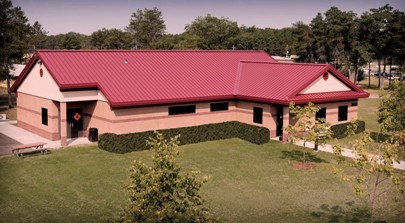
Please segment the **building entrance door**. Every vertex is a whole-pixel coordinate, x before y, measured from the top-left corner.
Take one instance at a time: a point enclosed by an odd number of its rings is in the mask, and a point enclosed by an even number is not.
[[[278,109],[277,107],[277,111],[276,126],[276,136],[282,136],[283,132],[283,107],[279,107]]]
[[[79,135],[79,131],[83,130],[83,109],[79,108],[75,108],[73,109],[67,109],[67,138],[77,138]]]

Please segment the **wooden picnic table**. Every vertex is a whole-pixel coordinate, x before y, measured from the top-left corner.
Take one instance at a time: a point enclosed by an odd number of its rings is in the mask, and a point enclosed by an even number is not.
[[[47,143],[41,142],[37,142],[35,143],[25,144],[13,146],[11,148],[12,153],[18,157],[23,157],[23,155],[29,153],[40,152],[44,154],[48,153],[48,149],[44,148],[44,145]]]

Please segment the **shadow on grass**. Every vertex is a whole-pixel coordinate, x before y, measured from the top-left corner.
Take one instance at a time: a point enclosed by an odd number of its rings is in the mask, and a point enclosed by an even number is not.
[[[337,223],[342,222],[351,222],[355,223],[362,222],[369,222],[371,216],[368,210],[369,209],[354,207],[354,200],[346,203],[347,206],[344,208],[338,205],[332,206],[325,204],[320,205],[319,210],[311,213],[312,217],[322,221],[323,222]]]
[[[304,155],[303,151],[295,150],[290,151],[284,150],[283,150],[280,158],[283,159],[287,159],[295,161],[303,161],[303,157]],[[329,163],[329,162],[315,155],[310,153],[311,152],[306,152],[306,161],[310,162],[319,163]]]

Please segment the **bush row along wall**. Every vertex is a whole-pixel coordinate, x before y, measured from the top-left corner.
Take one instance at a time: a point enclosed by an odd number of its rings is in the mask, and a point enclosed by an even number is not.
[[[255,144],[263,144],[269,142],[270,138],[270,134],[269,129],[262,127],[256,126],[234,121],[232,122],[227,122],[180,128],[172,129],[157,130],[160,132],[167,138],[173,137],[180,134],[180,145],[183,145],[208,141],[233,138],[239,138]],[[105,133],[99,136],[98,147],[109,152],[120,153],[124,153],[148,149],[146,142],[149,138],[154,136],[154,131],[148,131],[144,132],[132,133],[119,135],[111,133]]]
[[[340,139],[346,137],[345,132],[347,131],[347,127],[352,123],[348,122],[346,123],[344,123],[331,126],[331,130],[333,134],[332,136],[335,138]],[[360,133],[365,131],[365,122],[360,120],[355,121],[358,123],[358,127],[356,131],[356,134]]]

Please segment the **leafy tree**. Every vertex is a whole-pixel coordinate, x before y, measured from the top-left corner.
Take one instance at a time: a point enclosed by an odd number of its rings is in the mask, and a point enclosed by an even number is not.
[[[331,138],[330,124],[326,122],[322,119],[315,120],[315,114],[321,109],[310,102],[305,106],[296,106],[292,101],[289,106],[290,113],[296,121],[296,123],[291,124],[285,129],[289,136],[289,141],[294,142],[298,140],[302,140],[304,145],[303,148],[303,163],[306,164],[306,142],[313,142],[318,145],[322,145],[326,143],[326,140]]]
[[[45,31],[41,24],[37,21],[35,21],[31,28],[31,32],[29,40],[29,48],[31,53],[33,53],[38,49],[44,49],[47,37],[47,31]]]
[[[136,48],[140,47],[144,48],[148,48],[157,41],[164,35],[166,28],[165,22],[162,16],[162,12],[158,8],[154,7],[153,9],[148,9],[146,8],[143,10],[138,9],[137,11],[132,14],[129,25],[126,29],[133,35],[134,41]]]
[[[356,14],[351,11],[346,12],[340,10],[336,7],[332,7],[324,13],[325,19],[326,35],[329,52],[330,63],[334,63],[335,68],[341,69],[343,73],[347,73],[351,81],[352,79],[354,83],[355,81],[353,70],[351,66],[352,58],[351,60],[353,46],[352,45],[355,36],[356,24],[355,17],[356,19]]]
[[[46,36],[46,39],[44,45],[44,49],[62,49],[62,40],[64,36],[64,34],[60,34],[56,35],[50,35]]]
[[[11,0],[0,0],[0,79],[2,80],[7,79],[7,89],[11,88],[10,87],[10,76],[9,71],[13,63],[17,63],[23,61],[24,54],[27,52],[28,44],[28,40],[30,28],[27,17],[24,14],[20,7],[13,7]],[[9,108],[13,107],[11,98],[11,94],[9,92]]]
[[[381,127],[384,132],[387,131],[394,132],[401,131],[405,130],[405,84],[402,80],[401,82],[394,82],[391,87],[389,93],[384,97],[383,97],[379,107],[378,115],[379,119],[379,123],[381,123]]]
[[[294,24],[293,25],[293,33],[296,38],[294,48],[294,52],[298,55],[298,59],[296,59],[300,62],[307,62],[312,63],[314,62],[313,41],[312,36],[312,32],[309,26],[308,26],[301,21]]]
[[[209,14],[203,17],[198,17],[190,24],[185,26],[185,35],[189,35],[197,37],[198,41],[197,48],[206,50],[211,49],[229,49],[233,46],[228,40],[231,38],[236,36],[239,32],[239,28],[236,22],[230,20],[226,18],[218,18]]]
[[[403,49],[405,45],[403,38],[405,26],[403,23],[405,21],[404,17],[404,13],[394,9],[388,4],[376,9],[370,9],[369,12],[365,12],[361,17],[360,33],[362,36],[362,40],[367,42],[370,47],[369,49],[374,57],[378,62],[379,84],[380,89],[384,89],[383,79],[381,74],[386,72],[386,62],[388,57],[396,56],[402,61],[405,55]],[[381,64],[384,67],[381,69]]]
[[[404,204],[405,182],[405,173],[401,172],[395,171],[393,167],[394,162],[398,162],[400,151],[404,149],[405,143],[405,132],[402,131],[389,141],[383,142],[376,142],[370,137],[370,133],[366,131],[361,138],[355,141],[352,145],[352,149],[353,159],[346,159],[342,156],[343,148],[341,145],[334,145],[333,149],[339,164],[345,164],[352,168],[334,168],[334,173],[338,175],[343,180],[351,184],[356,195],[366,195],[370,210],[371,215],[370,222],[374,222],[375,218],[379,216],[376,210],[382,199],[388,196],[395,198],[392,202],[397,205],[398,210],[391,210],[399,213],[403,213]],[[353,136],[358,125],[354,122],[348,127],[347,136]]]
[[[68,32],[70,33],[65,34],[62,39],[62,48],[65,49],[81,49],[82,47],[80,38],[80,34],[72,32]]]
[[[208,211],[203,206],[203,200],[199,193],[200,188],[207,178],[201,178],[200,173],[195,170],[184,174],[174,158],[179,155],[178,145],[179,143],[179,135],[169,140],[165,140],[162,134],[156,132],[156,136],[147,142],[151,147],[153,151],[153,166],[149,167],[141,161],[134,161],[133,165],[130,169],[130,184],[128,187],[130,198],[128,207],[125,213],[120,220],[122,222],[214,222],[209,216]]]
[[[329,60],[327,52],[329,51],[329,48],[327,44],[326,31],[326,26],[323,17],[321,13],[318,13],[315,18],[311,21],[310,25],[309,25],[312,31],[313,44],[314,50],[314,60],[317,62],[321,63],[325,63]]]
[[[129,49],[131,48],[132,38],[130,33],[121,31],[122,30],[116,29],[108,29],[104,28],[102,29],[92,33],[90,37],[90,39],[92,47],[99,49]]]

